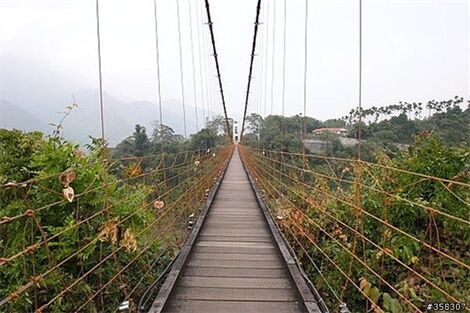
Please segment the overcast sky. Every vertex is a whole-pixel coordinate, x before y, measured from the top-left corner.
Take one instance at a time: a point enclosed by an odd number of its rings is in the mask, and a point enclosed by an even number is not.
[[[364,106],[385,105],[400,101],[421,101],[433,99],[448,99],[456,95],[468,97],[470,90],[470,0],[363,0],[363,96]],[[16,78],[41,82],[46,91],[63,85],[72,93],[78,90],[98,88],[97,74],[95,0],[0,0],[0,99],[8,95],[10,86],[9,75],[14,71]],[[357,105],[358,73],[358,0],[309,0],[308,49],[308,114],[323,119],[345,115],[351,108]],[[104,81],[104,91],[124,100],[146,100],[156,102],[155,45],[153,14],[153,0],[100,0]],[[240,118],[243,108],[257,0],[210,0],[214,27],[229,115]],[[264,94],[267,98],[266,114],[271,112],[271,60],[274,51],[275,58],[273,100],[273,113],[281,114],[284,0],[270,0],[267,12],[267,1],[263,1],[262,22],[260,29],[250,110],[264,114]],[[302,112],[303,102],[302,98],[304,33],[304,0],[287,0],[286,114],[290,115]],[[176,9],[176,0],[157,0],[161,58],[162,99],[181,99],[180,85]],[[213,104],[220,111],[213,59],[208,42],[203,40],[208,35],[207,27],[197,21],[206,20],[203,0],[191,0],[195,51],[198,105],[202,109],[200,76],[205,83],[205,72],[199,74],[199,59],[202,65],[211,85]],[[188,104],[193,104],[193,93],[188,0],[179,0],[181,4],[185,97]],[[267,92],[261,84],[266,76]],[[275,25],[275,46],[273,51],[273,29]]]

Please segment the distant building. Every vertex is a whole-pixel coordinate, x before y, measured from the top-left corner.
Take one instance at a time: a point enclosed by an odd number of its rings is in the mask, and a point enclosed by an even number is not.
[[[305,139],[307,140],[303,140],[303,143],[306,148],[312,153],[317,154],[327,154],[330,149],[329,146],[332,143],[328,141],[330,140],[312,139]],[[354,147],[358,142],[358,140],[353,138],[346,138],[341,135],[338,139],[342,146],[347,147]]]
[[[240,138],[238,122],[236,121],[234,121],[233,126],[233,139],[234,143],[238,143]]]
[[[348,132],[348,130],[344,128],[320,128],[313,130],[312,134],[313,133],[315,135],[321,135],[326,133],[330,133],[342,136],[345,136]]]

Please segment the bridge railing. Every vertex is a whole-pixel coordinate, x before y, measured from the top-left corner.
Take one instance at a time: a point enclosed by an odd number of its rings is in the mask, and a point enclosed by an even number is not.
[[[0,312],[116,312],[120,304],[127,301],[132,310],[144,291],[156,278],[176,254],[188,235],[193,222],[229,158],[232,147],[223,147],[202,151],[187,151],[171,153],[162,153],[149,156],[114,159],[91,153],[85,155],[69,146],[57,146],[64,154],[56,163],[38,159],[30,179],[23,182],[8,182],[0,187]]]
[[[462,308],[470,298],[469,289],[460,287],[468,283],[470,265],[469,244],[470,233],[469,208],[470,204],[469,197],[470,186],[467,173],[449,179],[436,177],[396,167],[385,158],[378,164],[352,159],[257,149],[242,146],[240,150],[245,163],[284,234],[296,251],[310,277],[330,307],[338,307],[345,302],[353,312],[365,309],[375,312],[425,312],[427,303],[440,302],[450,302]]]

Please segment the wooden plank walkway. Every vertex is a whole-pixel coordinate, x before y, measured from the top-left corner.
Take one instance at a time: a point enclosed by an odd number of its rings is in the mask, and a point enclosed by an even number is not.
[[[258,203],[236,149],[217,193],[183,267],[176,280],[168,297],[165,301],[162,312],[194,313],[205,312],[230,313],[234,312],[253,313],[268,312],[272,313],[309,312],[321,312],[312,309],[307,310],[298,288],[273,236],[264,214]],[[155,309],[149,312],[161,312]]]

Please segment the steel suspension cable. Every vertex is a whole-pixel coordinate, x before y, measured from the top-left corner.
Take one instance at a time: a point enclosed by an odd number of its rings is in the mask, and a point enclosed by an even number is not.
[[[198,50],[199,77],[200,81],[201,88],[200,92],[202,101],[202,112],[203,128],[205,127],[206,119],[207,105],[208,107],[207,101],[207,97],[206,93],[207,89],[207,82],[203,78],[203,73],[202,66],[203,58],[202,53],[203,51],[201,43],[200,29],[201,23],[200,11],[199,2],[196,2],[196,17]]]
[[[470,7],[470,2],[467,2],[467,32],[468,32],[466,37],[467,41],[467,57],[468,55],[467,62],[467,106],[470,106],[470,56]]]
[[[179,61],[180,73],[181,95],[182,99],[183,117],[184,132],[184,136],[187,137],[186,113],[185,102],[184,78],[183,62],[182,47],[181,28],[180,9],[180,5],[179,1],[181,0],[176,0],[177,15],[178,27],[178,31],[179,53]]]
[[[271,84],[270,88],[271,102],[271,108],[270,112],[272,116],[273,113],[274,107],[274,85],[275,71],[276,41],[276,0],[273,0],[273,18],[272,39],[272,48],[271,69]]]
[[[208,109],[208,114],[209,118],[212,118],[214,108],[213,106],[214,102],[214,98],[212,86],[213,81],[211,79],[210,72],[209,67],[210,69],[210,64],[208,56],[205,52],[203,55],[204,56],[205,72],[205,77],[207,93]],[[206,32],[203,32],[203,44],[204,44],[203,48],[206,49],[208,48],[208,41]]]
[[[104,107],[103,94],[102,71],[102,64],[101,41],[100,18],[99,0],[96,0],[96,5],[95,9],[96,17],[96,24],[97,46],[98,65],[99,83],[99,94],[100,116],[101,138],[104,145],[105,137],[105,130]]]
[[[205,62],[206,66],[205,75],[205,79],[207,83],[207,87],[209,106],[209,115],[212,119],[212,117],[214,113],[214,94],[213,87],[212,82],[213,84],[213,79],[211,79],[210,70],[209,72],[210,64],[209,59],[207,54],[204,54]],[[208,45],[207,38],[207,34],[205,33],[204,34],[205,46],[207,49]]]
[[[190,40],[191,50],[192,68],[193,90],[193,97],[195,112],[195,114],[196,132],[199,132],[198,109],[196,90],[197,88],[196,84],[195,61],[195,57],[193,33],[193,24],[192,11],[191,0],[189,0],[188,3],[189,16]]]
[[[212,18],[211,17],[209,0],[205,0],[206,10],[208,20],[208,24],[210,32],[214,58],[216,67],[219,86],[222,103],[223,107],[227,130],[227,134],[229,137],[229,142],[233,142],[232,135],[232,133],[228,119],[224,94],[222,82],[221,78],[220,69],[214,35]]]
[[[358,81],[358,107],[359,111],[358,126],[358,132],[357,136],[358,142],[358,160],[362,159],[362,143],[361,145],[362,137],[362,47],[363,43],[362,42],[363,38],[362,37],[362,18],[363,20],[362,13],[363,13],[362,6],[362,0],[359,0],[359,48]]]
[[[258,31],[259,23],[259,19],[261,8],[261,0],[258,0],[256,11],[256,16],[252,46],[251,57],[249,71],[247,87],[245,102],[244,112],[242,126],[240,136],[240,141],[242,141],[244,131],[247,112],[247,107],[248,107],[250,91],[252,75],[254,59],[256,50],[257,35]]]
[[[283,64],[282,85],[282,116],[286,115],[285,114],[285,99],[286,79],[286,53],[287,33],[287,0],[284,0],[284,6],[283,27]]]
[[[285,150],[285,100],[286,78],[286,53],[287,31],[287,0],[284,0],[284,4],[283,25],[283,48],[282,71],[282,88],[281,111],[282,115],[281,126],[281,144],[282,150]]]
[[[270,16],[269,11],[270,5],[270,1],[267,1],[266,10],[266,26],[264,34],[265,39],[265,43],[264,47],[266,51],[264,63],[264,114],[265,118],[267,115],[267,87],[268,72],[269,52],[268,46],[269,44],[269,18]]]
[[[306,138],[306,122],[307,100],[307,78],[308,56],[308,0],[305,0],[305,8],[304,31],[304,66],[303,89],[303,112],[302,135],[302,139],[305,140]]]
[[[202,66],[204,73],[205,90],[206,98],[207,117],[209,120],[212,116],[212,112],[213,108],[212,109],[213,100],[212,87],[212,83],[209,78],[209,70],[210,66],[207,53],[205,52],[209,47],[207,38],[207,34],[204,30],[202,33],[201,54],[204,65]],[[199,23],[202,29],[204,28],[203,16],[204,12],[204,7],[198,5],[198,17]]]
[[[213,82],[212,75],[210,75],[210,63],[209,58],[207,53],[204,53],[205,71],[205,77],[208,96],[208,106],[209,116],[211,119],[214,113],[214,100],[213,85],[212,87]],[[204,49],[209,49],[209,44],[206,32],[203,32],[203,37]],[[204,24],[202,20],[201,18],[201,23]]]
[[[163,119],[162,101],[161,92],[160,66],[160,55],[159,42],[158,29],[157,6],[157,0],[154,0],[154,15],[155,33],[156,65],[156,71],[157,75],[156,79],[158,95],[157,97],[159,112],[160,135],[162,135]]]
[[[203,53],[205,65],[205,77],[208,96],[208,107],[209,115],[211,118],[214,113],[214,101],[213,82],[212,75],[210,75],[210,65],[209,56],[207,53]],[[203,45],[204,43],[203,49],[210,49],[210,45],[208,41],[207,32],[203,32]],[[203,22],[204,10],[204,6],[200,5],[201,15],[201,25],[207,24]]]
[[[263,81],[264,73],[264,50],[265,50],[264,45],[264,30],[263,30],[259,33],[261,33],[261,37],[260,56],[260,61],[258,64],[258,76],[259,74],[258,84],[257,111],[256,109],[257,113],[261,116],[261,110],[263,98],[263,87],[264,79]],[[263,11],[263,15],[262,19],[264,19],[264,15],[265,13]],[[260,24],[264,24],[266,23],[262,23]]]

